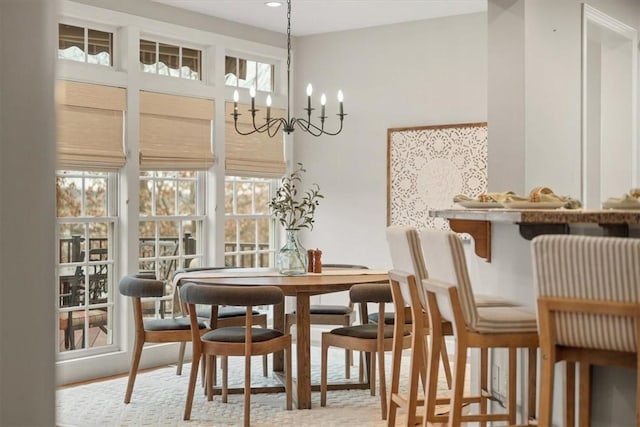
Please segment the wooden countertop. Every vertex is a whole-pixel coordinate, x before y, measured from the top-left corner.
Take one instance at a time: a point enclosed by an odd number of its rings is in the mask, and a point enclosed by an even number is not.
[[[599,210],[577,209],[462,209],[443,209],[429,211],[430,216],[451,219],[457,219],[480,220],[496,222],[506,222],[528,224],[569,224],[574,223],[609,224],[619,224],[636,225],[640,224],[640,210],[617,210],[613,209]]]

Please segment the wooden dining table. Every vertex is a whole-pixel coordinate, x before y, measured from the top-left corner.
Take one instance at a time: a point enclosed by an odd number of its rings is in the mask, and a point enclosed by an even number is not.
[[[323,269],[323,273],[310,273],[298,275],[283,275],[272,269],[241,269],[203,270],[191,272],[177,273],[173,280],[176,287],[187,282],[192,282],[200,284],[244,286],[275,286],[281,289],[286,296],[294,297],[296,302],[296,356],[297,376],[293,392],[293,397],[299,409],[311,409],[311,398],[312,386],[311,382],[310,341],[310,296],[349,290],[354,284],[388,282],[387,270],[383,270],[331,268],[333,269]],[[284,304],[280,304],[274,308],[274,328],[284,331],[285,320],[284,309]],[[281,373],[284,369],[284,361],[283,354],[274,354],[273,367],[274,371]]]

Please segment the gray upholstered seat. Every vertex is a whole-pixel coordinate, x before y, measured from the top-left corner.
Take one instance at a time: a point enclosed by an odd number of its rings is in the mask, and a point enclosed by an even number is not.
[[[244,343],[246,335],[244,327],[226,327],[220,328],[208,332],[200,337],[204,341],[213,341],[235,343]],[[252,328],[251,331],[252,342],[263,342],[283,335],[282,332],[274,329],[264,328]]]
[[[144,319],[144,329],[151,331],[183,330],[190,330],[190,322],[188,318],[184,317],[179,318],[155,319]],[[200,329],[204,329],[208,326],[203,322],[199,322],[198,325]]]

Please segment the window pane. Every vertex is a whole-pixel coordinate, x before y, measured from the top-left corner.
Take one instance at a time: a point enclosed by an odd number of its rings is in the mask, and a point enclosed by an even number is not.
[[[234,182],[232,181],[226,181],[225,184],[225,214],[232,214],[233,212],[233,208]]]
[[[237,59],[236,57],[226,56],[225,59],[225,85],[232,86],[237,86],[238,82]]]
[[[82,253],[84,255],[85,247],[84,237],[85,235],[85,228],[83,224],[79,223],[72,223],[68,224],[60,224],[58,228],[59,242],[59,263],[66,263],[79,262],[83,261]]]
[[[178,197],[179,209],[179,215],[196,215],[196,181],[192,180],[187,181],[179,181],[179,193]]]
[[[225,252],[233,252],[237,251],[236,242],[237,224],[237,220],[225,220]]]
[[[82,179],[78,177],[71,177],[58,175],[56,179],[56,194],[57,216],[60,217],[77,217],[82,215]]]
[[[167,180],[158,180],[156,183],[156,216],[171,215],[175,215],[176,189],[176,185],[175,181]]]
[[[159,43],[158,64],[158,74],[179,77],[179,67],[180,55],[179,50],[181,49],[177,46],[161,43]]]
[[[250,182],[236,182],[236,214],[252,214],[252,200],[253,184]]]
[[[112,33],[88,29],[87,61],[89,63],[110,66],[112,65],[112,57],[113,35]]]
[[[85,216],[107,216],[107,204],[108,200],[107,197],[108,193],[107,188],[107,178],[87,178],[85,181]]]
[[[270,199],[270,195],[269,191],[270,187],[269,183],[265,182],[256,182],[254,185],[254,195],[255,201],[254,212],[261,214],[270,214],[268,204]]]
[[[88,343],[89,347],[94,347],[107,345],[113,343],[113,309],[110,307],[104,308],[89,310],[88,314],[89,320],[89,336]]]
[[[141,179],[139,182],[139,203],[140,215],[144,216],[148,216],[152,215],[152,197],[153,181],[145,179]]]
[[[90,304],[105,303],[109,294],[108,281],[110,267],[108,263],[102,262],[109,260],[109,237],[108,232],[110,224],[97,222],[88,224],[89,240],[89,251],[87,255],[87,260],[91,263],[97,262],[100,264],[93,264],[88,266],[89,278],[89,284],[88,291]]]
[[[145,72],[153,73],[157,73],[156,65],[157,61],[156,56],[156,42],[140,39],[140,60],[141,70]]]
[[[241,250],[252,250],[254,245],[256,241],[256,233],[255,220],[249,219],[244,220],[239,221],[240,236],[239,241],[241,245]]]
[[[193,49],[186,48],[182,48],[182,64],[181,77],[189,79],[198,80],[200,79],[201,71],[201,51]]]
[[[239,87],[248,88],[255,86],[256,82],[256,62],[248,60],[241,59],[239,60],[240,74],[238,84]]]
[[[196,254],[197,250],[197,243],[200,239],[199,231],[197,221],[182,221],[182,231],[183,233],[182,237],[184,250],[185,255],[191,255]]]
[[[84,41],[84,28],[63,24],[59,24],[59,37],[58,58],[67,59],[81,62],[85,62]]]
[[[140,221],[139,225],[140,253],[140,258],[149,258],[155,256],[155,222],[151,221]]]
[[[262,91],[269,92],[273,91],[272,82],[272,65],[270,64],[258,63],[257,66],[258,67],[257,72],[257,89]]]
[[[271,222],[268,218],[264,218],[256,221],[257,225],[257,241],[260,250],[266,250],[269,248],[270,238],[270,222]]]

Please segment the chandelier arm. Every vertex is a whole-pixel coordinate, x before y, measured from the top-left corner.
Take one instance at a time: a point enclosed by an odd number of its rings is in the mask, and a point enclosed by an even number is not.
[[[267,128],[267,133],[269,137],[273,137],[279,132],[280,128],[286,124],[286,122],[284,118],[278,118],[276,119],[272,119],[268,122],[269,126]],[[275,131],[274,129],[272,133],[272,129],[274,125],[274,123],[278,123],[275,127]]]
[[[340,125],[338,130],[334,132],[326,131],[323,127],[319,127],[308,121],[304,119],[298,119],[294,118],[293,120],[292,126],[297,124],[298,128],[314,136],[318,136],[325,135],[334,136],[339,134],[342,130],[343,122],[344,121],[340,120]]]
[[[286,125],[285,119],[281,118],[273,118],[269,121],[260,126],[256,126],[254,122],[254,129],[247,132],[244,132],[239,129],[237,125],[237,117],[234,116],[234,126],[237,133],[241,135],[245,136],[257,133],[262,133],[267,132],[270,137],[275,136],[281,126]],[[273,123],[277,123],[276,131],[272,135],[270,132],[270,128],[275,124]]]

